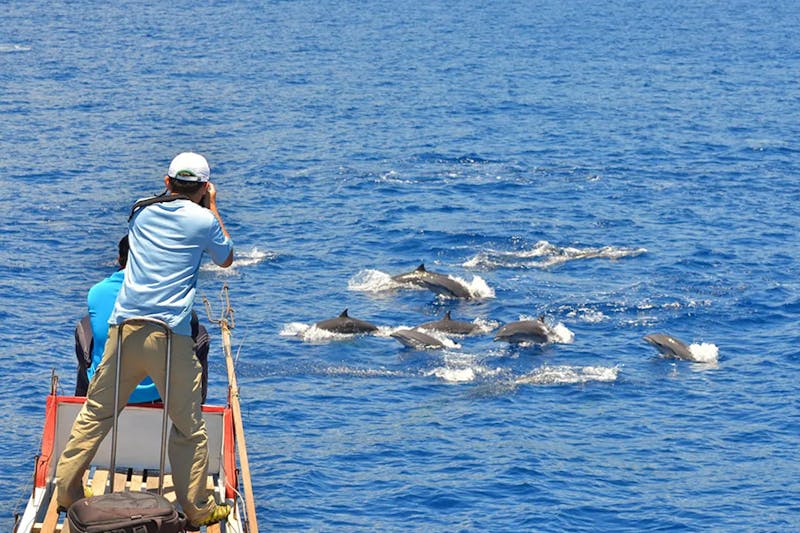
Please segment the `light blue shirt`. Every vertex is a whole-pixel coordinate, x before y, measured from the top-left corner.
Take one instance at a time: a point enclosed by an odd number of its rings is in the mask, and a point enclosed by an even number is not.
[[[129,225],[130,250],[123,283],[113,311],[109,319],[109,324],[118,324],[127,318],[146,317],[163,320],[178,334],[191,336],[190,316],[194,301],[199,268],[203,253],[207,252],[215,264],[223,264],[233,250],[233,241],[224,234],[218,221],[211,211],[188,200],[181,199],[168,202],[155,204],[142,208],[135,213]]]
[[[87,375],[90,382],[102,358],[108,334],[109,324],[109,317],[114,307],[116,299],[124,280],[124,270],[119,270],[93,286],[89,291],[87,297],[87,303],[93,338],[91,365],[87,369]],[[137,387],[129,397],[128,403],[136,403],[151,402],[159,399],[160,395],[150,377],[146,377]]]

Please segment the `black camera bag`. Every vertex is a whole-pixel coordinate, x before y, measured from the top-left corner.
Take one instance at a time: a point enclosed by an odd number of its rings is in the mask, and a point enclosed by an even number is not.
[[[186,520],[182,514],[178,513],[171,503],[164,497],[154,493],[144,492],[120,492],[89,497],[78,500],[69,507],[67,514],[71,533],[180,533],[185,531]]]

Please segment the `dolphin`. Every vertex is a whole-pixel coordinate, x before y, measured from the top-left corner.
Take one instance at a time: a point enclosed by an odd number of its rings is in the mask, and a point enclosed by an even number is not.
[[[422,286],[439,295],[452,298],[459,298],[470,299],[472,295],[467,287],[458,281],[446,275],[430,272],[426,272],[420,279]]]
[[[420,274],[426,272],[426,270],[423,262],[416,269],[409,272],[404,273],[392,276],[391,275],[391,279],[396,282],[402,284],[410,284],[418,286],[422,286],[420,279]]]
[[[393,276],[392,279],[397,282],[411,284],[426,288],[437,294],[453,298],[463,298],[467,299],[473,297],[468,288],[456,280],[446,275],[426,270],[423,262],[413,271]]]
[[[372,333],[378,330],[376,326],[368,322],[350,317],[348,315],[348,309],[345,309],[338,317],[324,320],[316,323],[315,327],[331,332],[343,334],[355,334]]]
[[[437,339],[431,336],[414,329],[401,329],[389,335],[405,346],[412,349],[418,350],[441,349],[445,347],[443,343]]]
[[[691,361],[697,361],[689,346],[683,342],[669,335],[656,333],[657,334],[649,334],[643,337],[643,340],[656,347],[661,354],[669,358],[674,358]]]
[[[549,341],[548,333],[550,329],[544,321],[542,316],[535,320],[523,320],[511,322],[501,327],[494,337],[494,341],[502,341],[510,343],[516,343],[531,342],[543,344]]]
[[[446,333],[458,335],[469,335],[479,330],[479,326],[475,323],[455,320],[451,320],[451,312],[448,310],[443,318],[437,321],[427,322],[418,326],[419,329],[424,329],[440,331]]]

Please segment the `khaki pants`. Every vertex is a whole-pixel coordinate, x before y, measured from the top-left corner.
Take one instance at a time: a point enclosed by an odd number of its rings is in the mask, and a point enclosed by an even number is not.
[[[169,440],[169,456],[177,500],[189,520],[197,523],[213,510],[215,503],[206,485],[208,458],[206,426],[201,413],[201,381],[202,367],[193,352],[192,337],[174,334],[172,342],[173,353],[171,363],[172,378],[170,382],[169,414],[172,424]],[[82,478],[103,439],[112,427],[118,327],[111,326],[101,362],[89,386],[86,402],[74,422],[70,437],[57,465],[56,473],[59,505],[67,507],[83,496]],[[128,396],[146,375],[151,377],[160,393],[164,398],[166,337],[162,329],[150,324],[124,326],[118,410],[124,409]],[[154,446],[159,446],[160,440],[154,439]]]

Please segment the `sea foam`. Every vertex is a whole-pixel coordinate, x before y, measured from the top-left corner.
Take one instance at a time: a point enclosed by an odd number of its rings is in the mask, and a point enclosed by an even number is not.
[[[202,265],[200,271],[211,272],[230,276],[239,274],[238,269],[250,267],[257,265],[265,261],[270,261],[275,259],[278,255],[276,252],[264,251],[254,247],[252,249],[239,251],[238,249],[234,253],[234,259],[233,263],[230,267],[226,268],[221,267],[209,261]]]
[[[519,377],[514,380],[514,384],[551,385],[584,383],[591,382],[613,382],[617,380],[619,372],[619,367],[588,366],[584,367],[565,366],[544,366],[537,369],[530,373]]]
[[[576,260],[596,258],[616,260],[625,257],[633,257],[647,252],[646,248],[627,248],[610,246],[581,248],[577,247],[560,247],[543,240],[537,242],[530,250],[509,251],[489,250],[482,251],[463,263],[463,267],[482,269],[515,268],[538,268],[543,269]]]

